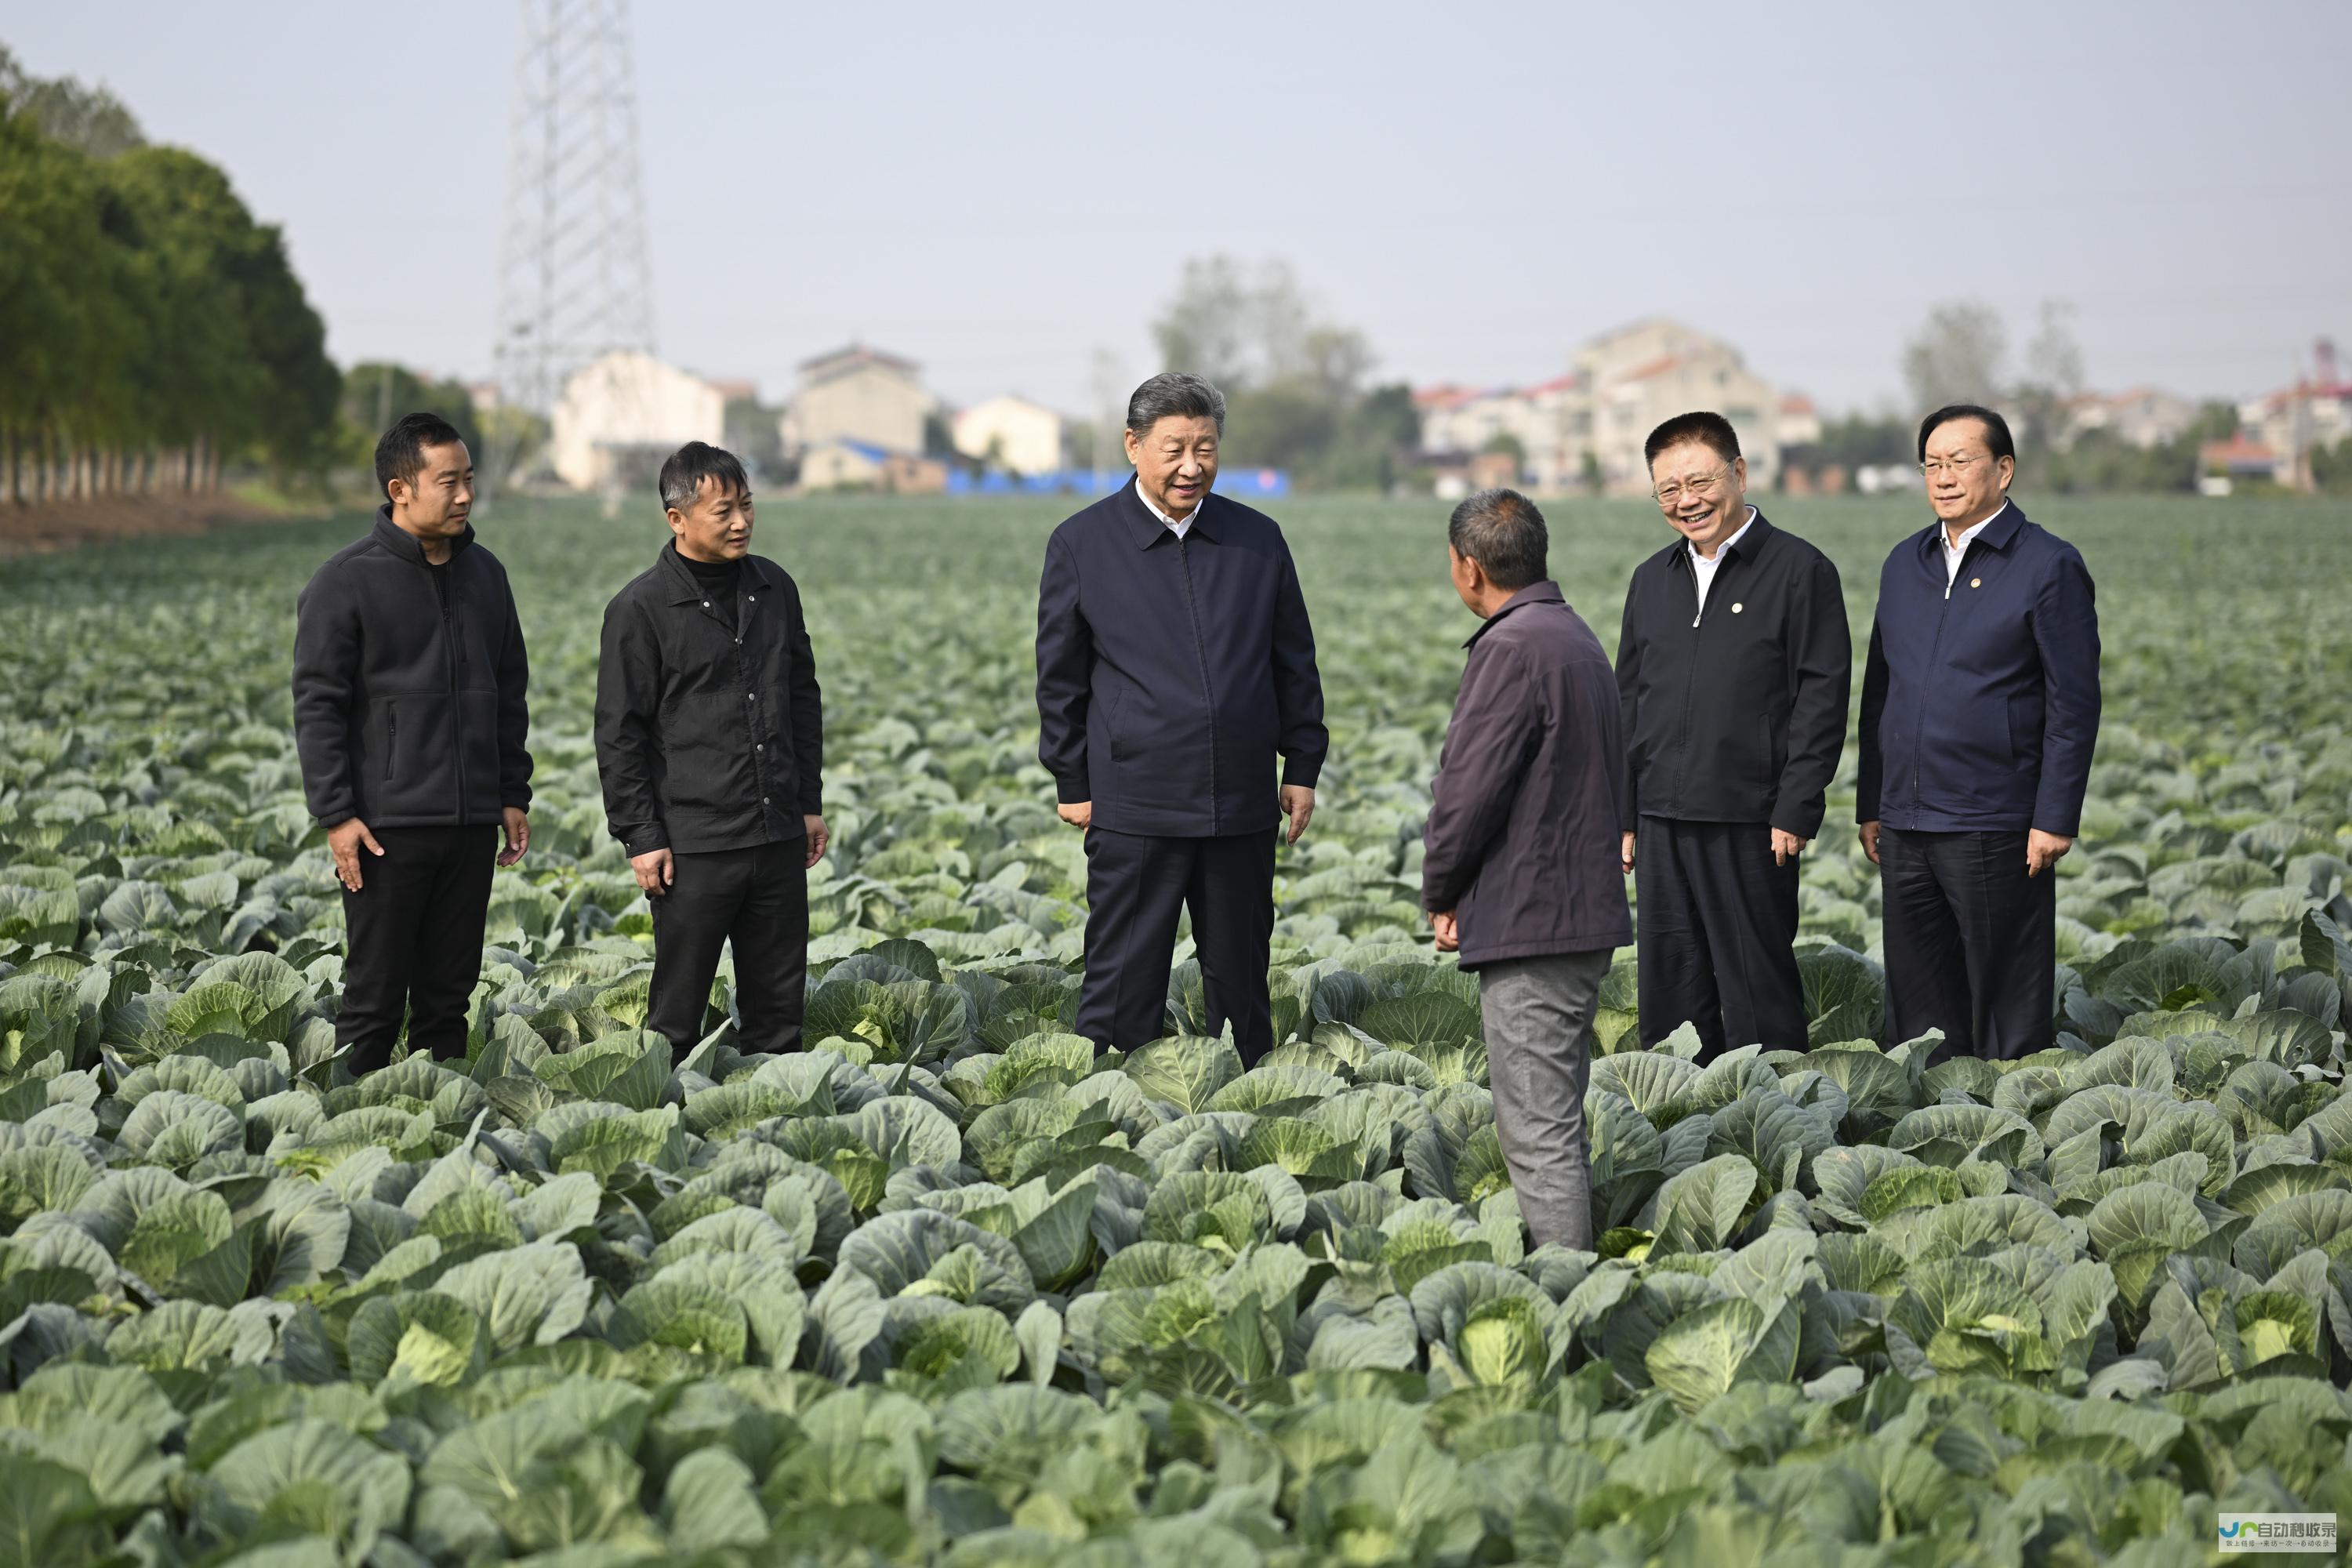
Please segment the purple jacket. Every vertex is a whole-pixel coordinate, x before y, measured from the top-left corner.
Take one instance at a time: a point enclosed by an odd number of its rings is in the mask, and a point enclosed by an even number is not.
[[[1468,659],[1444,746],[1424,837],[1423,907],[1432,911],[1455,910],[1460,927],[1460,963],[1465,969],[1497,960],[1612,949],[1633,942],[1621,860],[1620,821],[1625,775],[1617,685],[1602,647],[1555,584],[1547,580],[1517,591],[1468,641]]]

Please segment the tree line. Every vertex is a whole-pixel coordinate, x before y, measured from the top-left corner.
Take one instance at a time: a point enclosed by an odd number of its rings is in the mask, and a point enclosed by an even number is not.
[[[102,89],[29,78],[0,47],[0,504],[216,489],[224,462],[257,461],[281,473],[322,471],[336,458],[342,379],[325,352],[325,329],[290,267],[280,230],[256,221],[219,167],[184,150],[150,145],[127,109]]]

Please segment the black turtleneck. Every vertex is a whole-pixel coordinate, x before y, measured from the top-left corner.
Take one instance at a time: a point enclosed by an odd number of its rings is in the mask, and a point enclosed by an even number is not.
[[[680,552],[679,558],[709,596],[709,606],[719,612],[730,629],[736,625],[738,594],[741,573],[740,559],[711,563],[698,560]]]

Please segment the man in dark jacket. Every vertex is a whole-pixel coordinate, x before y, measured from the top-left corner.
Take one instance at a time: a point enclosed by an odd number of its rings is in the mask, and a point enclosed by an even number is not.
[[[294,723],[309,810],[325,832],[342,893],[348,947],[336,1040],[354,1075],[385,1066],[406,1016],[410,1047],[446,1060],[466,1057],[468,1000],[478,978],[493,866],[516,864],[529,847],[528,666],[524,640],[505,571],[471,529],[473,460],[455,427],[422,412],[400,419],[377,444],[374,473],[387,497],[368,536],[339,552],[315,574],[299,598],[292,681]]]
[[[1720,415],[1698,411],[1666,421],[1650,435],[1645,448],[1658,505],[1678,538],[1636,569],[1628,589],[1616,658],[1627,759],[1621,864],[1637,877],[1640,1033],[1653,1046],[1687,1021],[1698,1030],[1702,1062],[1754,1042],[1773,1049],[1805,1049],[1809,1026],[1792,945],[1798,931],[1799,857],[1819,829],[1844,742],[1851,676],[1851,642],[1838,573],[1819,549],[1772,526],[1745,498],[1746,467],[1733,427]]]
[[[1179,909],[1189,908],[1212,1031],[1230,1024],[1239,1054],[1252,1063],[1274,1046],[1267,981],[1276,822],[1286,816],[1291,843],[1307,828],[1328,741],[1311,630],[1291,554],[1272,519],[1212,492],[1224,410],[1223,395],[1199,377],[1169,372],[1143,383],[1129,403],[1125,447],[1138,479],[1065,521],[1049,540],[1041,585],[1036,654],[1041,760],[1056,783],[1061,819],[1085,831],[1090,909],[1077,1030],[1102,1049],[1133,1050],[1163,1034]]]
[[[822,809],[822,703],[796,584],[775,562],[749,554],[754,513],[747,473],[730,452],[692,441],[667,458],[657,480],[671,538],[653,563],[609,602],[603,626],[595,719],[596,754],[611,833],[623,844],[654,914],[656,958],[646,1021],[681,1060],[699,1042],[722,946],[731,942],[740,1039],[750,1051],[783,1052],[801,1047],[808,923],[806,876],[828,846]]]
[[[2011,1060],[2053,1042],[2055,862],[2069,850],[2079,826],[2101,710],[2098,637],[2093,584],[2079,552],[2029,521],[2006,494],[2015,473],[2014,440],[2001,415],[1976,405],[1951,405],[1929,415],[1921,426],[1918,453],[1937,524],[1898,544],[1885,563],[1861,705],[1857,813],[1863,848],[1881,867],[1889,1031],[1899,1041],[1941,1028],[1946,1041],[1939,1052]]]
[[[1593,1237],[1584,1105],[1596,995],[1615,948],[1632,940],[1617,841],[1623,771],[1615,686],[1601,646],[1547,574],[1548,532],[1536,505],[1513,491],[1490,489],[1465,500],[1450,517],[1449,552],[1457,594],[1485,622],[1468,641],[1465,669],[1444,746],[1424,837],[1423,898],[1441,951],[1459,951],[1461,968],[1476,971],[1498,1135],[1522,1215],[1535,1242],[1591,1250]]]

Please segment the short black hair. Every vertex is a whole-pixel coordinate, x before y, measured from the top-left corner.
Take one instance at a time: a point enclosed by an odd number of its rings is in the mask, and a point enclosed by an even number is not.
[[[1449,520],[1449,542],[1456,554],[1476,561],[1496,587],[1515,591],[1548,578],[1548,532],[1543,516],[1533,501],[1513,489],[1496,488],[1476,491],[1457,504]]]
[[[1223,395],[1207,380],[1195,374],[1173,371],[1158,374],[1141,384],[1129,397],[1125,427],[1139,436],[1146,435],[1163,417],[1212,418],[1221,435],[1227,407]]]
[[[749,494],[749,477],[740,460],[730,452],[701,441],[690,441],[667,458],[658,474],[657,488],[664,508],[684,513],[694,505],[705,479],[714,481],[721,493]]]
[[[1645,467],[1653,467],[1659,455],[1676,446],[1696,441],[1707,447],[1727,465],[1740,458],[1741,453],[1735,429],[1722,415],[1710,411],[1694,411],[1675,416],[1653,429],[1644,445]]]
[[[2015,461],[2015,447],[2011,428],[2003,416],[1993,409],[1972,404],[1957,404],[1942,407],[1926,416],[1919,429],[1917,443],[1918,459],[1925,462],[1927,442],[1934,431],[1942,425],[1958,419],[1971,418],[1980,421],[1985,427],[1988,448],[1994,458],[2006,458]]]
[[[396,479],[413,485],[424,467],[425,448],[463,442],[461,434],[447,419],[425,410],[405,415],[382,435],[374,451],[374,469],[380,490],[388,500],[390,483]]]

